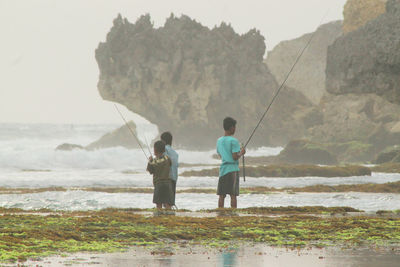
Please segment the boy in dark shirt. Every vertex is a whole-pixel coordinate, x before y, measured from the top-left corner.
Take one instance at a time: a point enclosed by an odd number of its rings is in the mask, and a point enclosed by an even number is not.
[[[164,155],[165,149],[165,143],[162,141],[158,141],[154,144],[154,148],[155,160],[151,156],[148,163],[147,168],[150,174],[153,174],[153,182],[154,188],[153,199],[153,203],[155,203],[158,209],[162,209],[163,205],[167,209],[171,209],[171,206],[174,204],[173,199],[173,194],[171,184],[171,180],[169,176],[170,173],[171,161],[168,156]]]

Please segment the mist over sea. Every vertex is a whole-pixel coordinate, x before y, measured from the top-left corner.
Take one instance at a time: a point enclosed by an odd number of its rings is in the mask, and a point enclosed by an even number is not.
[[[109,207],[130,208],[153,208],[152,194],[89,192],[78,189],[81,187],[152,187],[152,177],[145,171],[147,160],[140,149],[129,150],[122,147],[118,147],[88,151],[84,150],[62,151],[54,150],[57,146],[63,143],[79,144],[85,146],[121,125],[115,124],[0,124],[0,187],[13,188],[37,188],[60,187],[74,189],[63,192],[47,192],[27,194],[0,194],[0,207],[29,209],[47,208],[58,210],[89,210]],[[306,205],[349,206],[369,211],[385,209],[400,205],[400,197],[394,194],[351,193],[299,193],[295,194],[279,193],[260,195],[244,194],[239,197],[239,207],[264,206],[302,206]],[[246,182],[240,181],[242,187],[264,186],[280,188],[287,187],[298,187],[319,184],[337,185],[342,184],[381,183],[400,181],[400,174],[391,174],[373,173],[372,176],[324,178],[320,177],[278,178],[257,178],[247,177]],[[216,207],[217,196],[210,194],[199,194],[179,193],[176,200],[178,207],[195,210]],[[204,164],[204,165],[219,164],[219,160],[212,157],[216,150],[194,151],[178,149],[181,163]],[[196,188],[217,188],[218,177],[179,177],[177,189]],[[137,124],[139,138],[150,140],[157,137],[157,129],[147,124]],[[282,148],[273,148],[263,147],[258,149],[248,151],[248,156],[266,156],[279,154]],[[194,167],[180,167],[179,172],[191,169],[211,168],[211,166],[198,166]]]

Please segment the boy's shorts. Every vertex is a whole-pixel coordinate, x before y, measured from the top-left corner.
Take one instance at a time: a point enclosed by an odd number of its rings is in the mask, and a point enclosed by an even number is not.
[[[237,170],[236,172],[232,172],[228,173],[221,177],[219,177],[217,192],[217,195],[233,195],[238,196],[239,194],[239,173]]]
[[[174,201],[172,189],[170,180],[165,182],[161,182],[155,185],[153,196],[153,203],[158,204],[162,204],[167,203],[165,204],[173,205],[175,204]]]

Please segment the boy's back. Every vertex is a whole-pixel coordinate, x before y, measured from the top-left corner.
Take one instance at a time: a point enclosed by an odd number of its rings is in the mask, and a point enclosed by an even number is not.
[[[165,154],[169,157],[171,161],[170,176],[171,179],[176,182],[178,177],[178,162],[179,156],[177,152],[169,145],[166,145],[166,150]]]
[[[147,168],[152,175],[153,173],[153,185],[155,185],[161,183],[169,183],[170,181],[170,176],[169,178],[170,172],[171,161],[168,157],[168,156],[164,155],[163,157],[159,158],[153,159],[153,161],[149,162]]]
[[[237,139],[231,136],[221,136],[217,141],[217,152],[221,157],[222,161],[221,163],[219,176],[221,177],[228,173],[232,172],[239,171],[239,167],[238,160],[234,160],[231,153],[235,153],[240,152],[240,145]]]

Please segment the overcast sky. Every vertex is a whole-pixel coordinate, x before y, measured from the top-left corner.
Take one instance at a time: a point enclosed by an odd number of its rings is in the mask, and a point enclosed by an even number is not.
[[[0,122],[59,123],[120,123],[121,119],[110,102],[103,101],[96,90],[99,72],[94,56],[94,52],[99,42],[104,41],[107,33],[111,29],[113,19],[120,13],[133,23],[141,14],[149,13],[157,27],[162,26],[172,11],[176,15],[184,14],[211,28],[223,21],[231,24],[237,33],[244,33],[253,28],[259,29],[266,39],[267,50],[270,50],[281,41],[295,38],[305,33],[314,31],[324,14],[329,10],[325,22],[342,19],[342,11],[345,0],[169,0],[5,0],[0,1]]]

